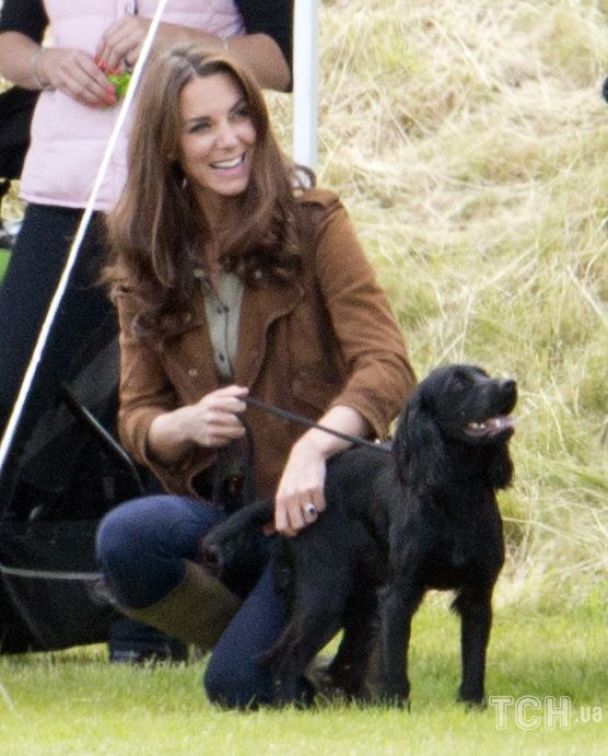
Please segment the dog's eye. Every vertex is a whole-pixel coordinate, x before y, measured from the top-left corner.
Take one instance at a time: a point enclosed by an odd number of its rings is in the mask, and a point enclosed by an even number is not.
[[[450,388],[455,391],[461,392],[467,389],[469,382],[467,378],[464,374],[456,372],[452,375],[450,383]]]

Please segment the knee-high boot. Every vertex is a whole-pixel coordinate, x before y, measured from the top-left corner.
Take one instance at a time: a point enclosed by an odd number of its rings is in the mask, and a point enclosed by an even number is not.
[[[157,628],[181,641],[199,646],[203,650],[208,650],[213,647],[238,609],[241,602],[223,583],[192,561],[185,560],[186,569],[184,579],[165,597],[151,606],[142,608],[133,608],[119,607],[124,614],[138,621]]]

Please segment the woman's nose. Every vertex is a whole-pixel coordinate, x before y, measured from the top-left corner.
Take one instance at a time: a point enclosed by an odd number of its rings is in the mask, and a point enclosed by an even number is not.
[[[219,127],[216,140],[218,147],[224,147],[231,146],[238,143],[238,135],[233,125],[227,122]]]

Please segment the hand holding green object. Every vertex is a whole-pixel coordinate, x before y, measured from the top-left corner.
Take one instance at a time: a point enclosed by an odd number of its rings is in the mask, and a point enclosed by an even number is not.
[[[109,73],[107,75],[108,80],[113,86],[117,98],[120,98],[124,96],[127,90],[131,76],[131,71],[125,71],[117,74]]]

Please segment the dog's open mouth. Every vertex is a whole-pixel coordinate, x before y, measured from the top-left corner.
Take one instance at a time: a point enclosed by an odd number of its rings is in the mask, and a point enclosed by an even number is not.
[[[503,415],[489,418],[480,422],[470,422],[464,429],[465,434],[474,438],[491,437],[506,431],[514,431],[515,424],[512,416],[501,416]]]

